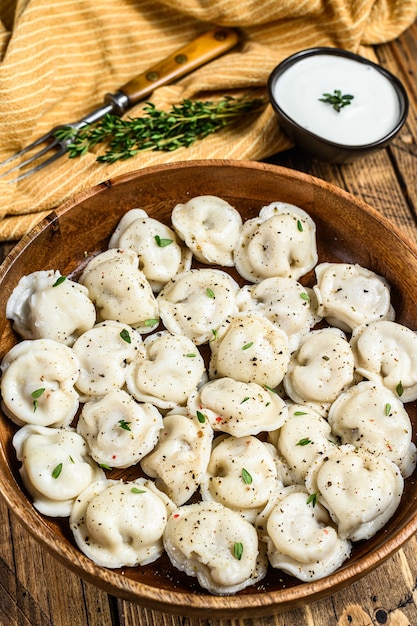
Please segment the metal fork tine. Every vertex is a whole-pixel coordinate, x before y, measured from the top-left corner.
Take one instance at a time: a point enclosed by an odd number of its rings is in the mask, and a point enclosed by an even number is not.
[[[5,173],[0,174],[0,178],[1,178],[11,173],[16,170],[23,168],[42,156],[57,145],[58,141],[56,139],[51,143],[47,144],[44,148],[37,152],[33,155],[22,162],[9,169]],[[21,151],[21,154],[26,152],[29,150]],[[37,142],[37,146],[38,145],[43,142]],[[32,147],[36,147],[34,144]]]
[[[22,156],[28,152],[42,143],[46,141],[53,136],[53,131],[51,130],[30,144],[14,154],[1,162],[0,163],[0,167],[1,167],[21,156]]]
[[[32,174],[42,169],[56,160],[62,156],[66,151],[66,145],[61,145],[59,149],[48,159],[47,159],[35,167],[21,174],[17,177],[7,182],[13,183],[23,179]],[[13,168],[14,170],[20,168],[21,166]],[[34,159],[31,159],[25,163],[28,163]],[[40,153],[36,154],[36,158],[38,157]],[[46,153],[46,150],[43,150],[42,153]]]

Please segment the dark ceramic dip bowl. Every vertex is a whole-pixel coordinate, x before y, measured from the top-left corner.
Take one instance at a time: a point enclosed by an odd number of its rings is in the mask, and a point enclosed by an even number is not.
[[[350,162],[367,156],[387,146],[400,131],[407,118],[409,106],[408,96],[404,87],[398,78],[384,68],[354,53],[337,48],[323,47],[317,47],[300,51],[282,61],[271,73],[268,82],[268,93],[270,102],[277,115],[280,124],[287,135],[301,150],[322,161],[336,163]],[[370,141],[350,143],[339,142],[324,136],[315,130],[308,129],[289,114],[288,107],[284,107],[276,88],[277,83],[284,74],[301,62],[319,55],[332,58],[337,57],[351,60],[366,66],[371,70],[376,71],[389,82],[398,101],[397,113],[391,127],[384,131],[380,137]],[[329,76],[329,85],[333,77]],[[321,106],[328,107],[324,102]],[[354,105],[354,99],[350,104]],[[343,110],[338,113],[343,114]]]

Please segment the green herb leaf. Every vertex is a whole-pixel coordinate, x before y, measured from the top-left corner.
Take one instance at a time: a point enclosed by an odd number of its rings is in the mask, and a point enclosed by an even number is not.
[[[391,411],[391,404],[387,403],[386,402],[384,410],[385,412],[385,416],[389,416],[389,415]]]
[[[166,238],[162,238],[158,235],[156,235],[155,238],[155,240],[158,246],[161,247],[165,247],[173,243],[173,240],[171,239]]]
[[[300,411],[296,411],[295,410],[294,415],[299,416],[303,415],[307,415],[307,412]]]
[[[38,398],[45,392],[45,388],[39,388],[31,393],[31,397],[34,398]]]
[[[130,344],[131,344],[131,337],[129,332],[127,329],[123,329],[120,333],[120,338],[121,336],[122,340]]]
[[[149,327],[154,326],[158,324],[159,324],[159,319],[155,318],[148,318],[144,323],[145,327]]]
[[[304,446],[309,444],[312,443],[311,439],[307,438],[303,438],[299,440],[296,445],[300,446]]]
[[[313,507],[316,505],[317,499],[317,492],[313,492],[315,493],[310,494],[307,499],[307,504],[309,504],[311,503]]]
[[[303,292],[301,293],[300,294],[300,298],[301,298],[306,301],[309,302],[310,302],[310,297],[307,292]]]
[[[335,88],[333,94],[327,93],[322,93],[323,98],[319,98],[319,101],[332,105],[333,109],[339,112],[342,108],[351,104],[351,102],[354,98],[354,96],[349,94],[343,95],[342,94],[341,90],[336,90]]]
[[[303,232],[303,225],[301,221],[301,220],[298,219],[297,222],[297,228],[299,232]]]
[[[60,285],[65,281],[67,277],[63,275],[59,277],[58,277],[54,284],[53,283],[52,287],[56,287]]]
[[[197,417],[199,422],[201,423],[205,423],[206,419],[205,415],[201,412],[197,410]]]
[[[253,346],[253,342],[250,342],[242,346],[242,350],[246,350]]]
[[[54,469],[51,474],[54,479],[57,479],[60,475],[62,471],[63,465],[62,463],[59,463]]]
[[[111,469],[113,468],[108,465],[104,463],[102,463],[98,465],[100,466],[100,467],[106,470],[113,470]]]
[[[253,479],[250,473],[244,468],[242,468],[241,474],[243,482],[246,484],[252,484],[253,480]]]
[[[246,398],[245,396],[241,402],[241,404],[246,402],[251,398],[247,396]]]
[[[211,288],[207,288],[206,290],[206,294],[209,298],[213,298],[214,300],[215,296],[214,292]]]
[[[122,419],[123,420],[119,420],[118,423],[119,427],[127,431],[131,431],[130,424],[130,422],[128,422]]]
[[[399,382],[396,388],[397,395],[400,397],[403,395],[404,391],[403,385],[401,380]]]
[[[240,542],[235,542],[233,548],[233,552],[234,556],[237,560],[241,560],[243,553],[243,544]]]
[[[146,493],[146,490],[142,490],[137,487],[132,487],[131,490],[131,492],[137,494],[141,494]]]

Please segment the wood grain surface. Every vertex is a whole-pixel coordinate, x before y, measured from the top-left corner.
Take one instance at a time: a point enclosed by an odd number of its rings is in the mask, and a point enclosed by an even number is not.
[[[375,626],[385,624],[389,626],[417,626],[417,546],[415,536],[391,558],[358,582],[326,599],[287,613],[253,620],[244,615],[232,620],[217,620],[179,617],[148,610],[134,604],[114,598],[83,581],[67,570],[36,543],[0,499],[0,626],[116,626],[244,626]],[[364,200],[398,225],[407,236],[417,244],[417,26],[415,24],[395,42],[378,47],[377,52],[380,62],[404,82],[410,97],[410,114],[406,125],[391,147],[363,161],[339,166],[319,163],[302,156],[295,148],[268,161],[307,172],[339,186]],[[10,242],[1,246],[2,257],[8,252],[14,243]]]

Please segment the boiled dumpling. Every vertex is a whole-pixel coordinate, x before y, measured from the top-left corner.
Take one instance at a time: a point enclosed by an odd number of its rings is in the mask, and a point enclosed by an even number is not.
[[[313,287],[319,304],[318,313],[326,319],[328,323],[349,332],[359,325],[383,319],[393,320],[395,315],[390,298],[390,290],[387,281],[375,273],[357,264],[329,263],[320,263],[315,269],[318,284]]]
[[[275,392],[256,383],[245,383],[228,377],[224,377],[207,382],[191,395],[188,402],[189,411],[196,414],[200,412],[210,423],[214,430],[224,432],[239,437],[249,435],[256,435],[263,431],[267,432],[281,427],[287,416],[287,408],[285,402]]]
[[[45,426],[68,426],[76,414],[79,406],[79,398],[74,386],[79,377],[80,369],[80,363],[72,348],[50,339],[24,340],[16,345],[5,355],[1,364],[2,377],[1,382],[2,406],[7,416],[17,425],[34,424]]]
[[[269,561],[274,568],[279,569],[305,582],[317,580],[331,574],[350,556],[351,545],[348,539],[339,537],[338,532],[327,511],[320,503],[313,501],[306,490],[301,486],[290,486],[276,491],[263,511],[257,518],[256,523],[262,541],[266,542]]]
[[[132,326],[142,333],[147,333],[159,324],[159,317],[158,306],[150,285],[144,273],[139,268],[139,258],[133,250],[110,249],[99,254],[90,261],[80,277],[80,283],[85,286],[98,311],[98,321],[115,320]]]
[[[280,484],[278,477],[276,451],[272,445],[261,441],[253,436],[244,437],[222,436],[215,440],[206,472],[201,481],[200,490],[203,500],[219,502],[227,507],[240,513],[244,518],[253,523],[258,513],[264,508],[272,494]]]
[[[328,421],[333,433],[341,438],[342,443],[349,444],[362,448],[374,455],[385,455],[399,466],[404,478],[410,476],[416,467],[416,448],[412,440],[412,426],[408,414],[398,396],[379,383],[364,381],[351,387],[337,398],[329,410]]]
[[[183,334],[199,345],[211,340],[219,327],[228,316],[237,313],[236,296],[239,287],[236,281],[224,271],[216,269],[202,268],[184,272],[175,277],[162,289],[157,298],[160,311],[160,315],[165,326],[170,332]]]
[[[141,462],[141,467],[147,475],[155,479],[157,487],[163,491],[179,506],[186,503],[197,490],[210,458],[213,431],[208,421],[200,414],[191,415],[186,412],[177,409],[166,415],[163,420],[163,425],[157,445]]]
[[[89,455],[85,440],[72,429],[58,429],[39,426],[27,425],[17,431],[13,439],[13,445],[16,451],[17,458],[22,464],[20,472],[24,484],[33,499],[35,508],[40,512],[49,516],[64,517],[69,516],[75,499],[92,481],[103,481],[105,477],[104,472],[94,462]]]
[[[260,551],[257,533],[254,527],[239,514],[216,502],[199,502],[178,508],[168,519],[164,535],[164,546],[173,565],[190,576],[197,577],[199,584],[211,593],[220,595],[233,594],[265,578],[267,567],[266,556]]]
[[[140,268],[147,278],[154,292],[158,292],[163,286],[178,273],[190,269],[192,257],[191,251],[179,244],[177,236],[171,228],[159,221],[148,216],[146,212],[141,209],[132,209],[123,216],[110,239],[109,248],[133,249],[140,258]]]
[[[235,264],[237,270],[242,277],[251,282],[259,282],[264,279],[274,276],[287,277],[297,280],[313,268],[317,262],[316,226],[310,216],[302,209],[294,205],[281,202],[275,202],[262,208],[258,217],[247,220],[243,225],[238,245],[235,251]]]
[[[325,456],[337,442],[337,438],[333,435],[329,423],[318,413],[308,406],[296,404],[289,404],[287,418],[281,428],[269,434],[269,439],[276,447],[285,464],[291,483],[304,484],[307,473],[313,461],[317,455]]]
[[[325,457],[317,458],[311,467],[306,479],[306,486],[310,494],[327,508],[333,520],[337,525],[340,536],[355,541],[368,539],[381,529],[394,514],[399,504],[403,491],[404,481],[398,466],[384,456],[374,456],[362,449],[346,444],[332,450]]]
[[[254,313],[236,315],[226,321],[219,330],[215,339],[210,342],[211,354],[209,373],[211,378],[229,377],[244,382],[255,382],[260,385],[275,388],[281,383],[287,370],[290,354],[287,335],[264,316]]]
[[[77,380],[76,386],[84,401],[95,397],[102,396],[114,389],[122,388],[126,382],[127,365],[140,355],[144,355],[142,340],[138,332],[126,324],[110,320],[98,324],[78,338],[73,347],[75,354],[79,358],[80,368],[80,374]]]
[[[417,400],[417,334],[407,327],[393,321],[384,320],[357,327],[352,334],[351,344],[355,359],[355,365],[358,373],[369,380],[380,382],[398,396],[405,403]]]
[[[299,348],[291,357],[286,375],[284,379],[284,387],[289,397],[296,403],[310,403],[318,405],[325,405],[333,402],[344,389],[351,385],[354,379],[354,360],[352,350],[344,333],[336,328],[325,328],[318,330],[312,331],[303,337]]]
[[[294,351],[298,346],[302,337],[321,319],[317,312],[317,302],[313,290],[305,287],[292,278],[272,277],[253,285],[244,285],[237,294],[237,302],[240,312],[257,312],[263,315],[285,332],[288,337],[290,352]]]
[[[93,483],[81,493],[74,504],[70,518],[70,526],[79,549],[97,564],[107,568],[132,567],[151,563],[160,557],[163,551],[163,543],[162,539],[168,516],[175,510],[175,506],[164,493],[160,492],[152,482],[141,477],[133,481],[109,480]]]
[[[128,393],[121,389],[114,389],[98,399],[90,400],[84,404],[77,425],[77,431],[87,442],[89,452],[94,460],[100,464],[110,467],[124,468],[135,464],[153,449],[157,442],[162,425],[162,416],[154,405],[147,403],[138,403]]]
[[[144,354],[140,353],[138,359],[132,361],[127,368],[126,382],[129,392],[138,400],[142,402],[150,402],[161,409],[171,409],[178,405],[185,405],[189,396],[202,380],[205,373],[204,361],[196,345],[186,336],[179,334],[172,334],[166,331],[162,331],[149,336],[143,343]]]
[[[96,311],[85,287],[53,270],[37,271],[22,277],[9,298],[6,307],[6,318],[12,320],[14,329],[23,339],[33,339],[48,338],[72,346],[76,338],[95,324],[96,318]]]
[[[177,204],[172,211],[171,219],[175,230],[179,236],[193,253],[196,259],[204,263],[225,266],[234,266],[234,250],[237,244],[242,224],[242,219],[240,213],[226,201],[216,196],[206,195],[195,197],[185,203]]]

